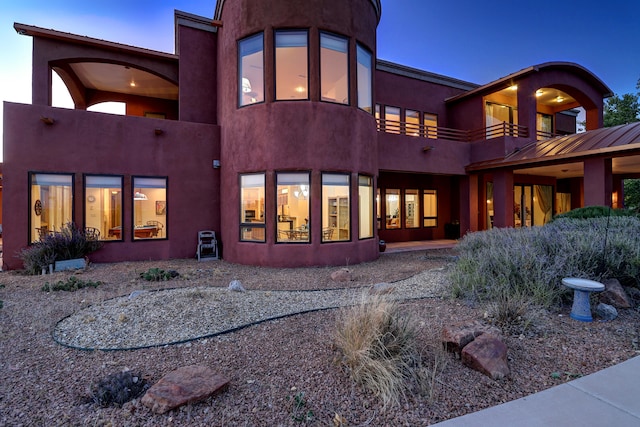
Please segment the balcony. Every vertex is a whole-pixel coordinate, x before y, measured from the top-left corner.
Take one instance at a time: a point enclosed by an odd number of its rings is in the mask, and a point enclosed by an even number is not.
[[[377,119],[377,131],[389,133],[432,139],[441,139],[460,142],[473,142],[506,136],[522,138],[529,138],[529,132],[527,127],[508,123],[505,122],[491,126],[474,130],[463,130],[412,123],[403,122],[383,119]],[[541,135],[540,131],[537,135]]]

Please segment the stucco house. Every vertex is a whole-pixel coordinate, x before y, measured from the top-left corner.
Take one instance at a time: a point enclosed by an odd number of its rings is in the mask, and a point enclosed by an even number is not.
[[[4,103],[3,226],[4,268],[21,268],[16,252],[46,233],[55,231],[68,221],[98,230],[106,245],[91,257],[96,262],[194,257],[199,230],[216,230],[224,258],[231,262],[279,267],[356,263],[377,259],[379,238],[389,242],[451,238],[492,227],[524,227],[544,224],[555,213],[586,205],[622,206],[622,179],[639,174],[640,126],[602,129],[603,100],[612,92],[594,73],[575,63],[556,62],[534,65],[482,86],[376,59],[376,28],[382,14],[380,0],[218,0],[212,19],[175,11],[175,54],[169,54],[18,23],[13,26],[18,33],[33,38],[33,96],[31,105]],[[72,110],[51,107],[52,72],[62,77],[76,106]],[[105,101],[126,103],[125,116],[85,111],[91,106]],[[585,109],[587,133],[575,134],[577,107]]]

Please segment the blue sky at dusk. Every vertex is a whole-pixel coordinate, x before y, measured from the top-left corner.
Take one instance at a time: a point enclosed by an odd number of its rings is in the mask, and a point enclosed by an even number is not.
[[[640,76],[640,1],[632,0],[587,1],[551,0],[534,1],[478,0],[435,1],[425,0],[382,0],[382,19],[378,28],[378,58],[480,84],[487,83],[532,65],[552,61],[575,62],[589,69],[617,94],[636,92],[635,86]],[[13,1],[5,0],[0,3],[0,39],[3,48],[0,60],[0,100],[29,103],[31,88],[31,37],[17,35],[12,26],[16,22],[173,53],[174,43],[174,9],[208,17],[214,16],[215,0],[107,0],[25,0]]]

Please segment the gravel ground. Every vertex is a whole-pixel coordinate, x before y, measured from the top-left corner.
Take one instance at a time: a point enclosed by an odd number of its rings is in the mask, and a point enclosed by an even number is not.
[[[0,313],[0,426],[151,426],[166,425],[213,426],[287,426],[294,425],[335,426],[336,414],[350,426],[427,425],[515,399],[621,362],[637,354],[640,314],[636,309],[622,310],[617,321],[585,323],[569,319],[570,306],[553,313],[540,311],[530,314],[522,323],[503,331],[509,354],[511,376],[498,382],[462,366],[452,355],[443,357],[444,365],[434,383],[433,395],[412,394],[403,398],[400,406],[383,408],[379,399],[355,385],[340,364],[332,338],[342,308],[290,315],[294,311],[348,305],[377,283],[393,282],[397,297],[420,298],[404,301],[401,308],[418,319],[425,366],[433,364],[433,344],[443,325],[486,320],[484,308],[441,297],[447,281],[446,274],[453,250],[384,254],[375,262],[348,266],[354,280],[340,284],[329,279],[336,267],[275,269],[236,265],[220,261],[182,260],[92,265],[76,277],[105,282],[102,286],[71,292],[41,292],[44,283],[66,279],[71,273],[26,277],[10,272],[0,273],[0,300],[4,301]],[[208,400],[156,416],[136,399],[120,407],[102,408],[89,400],[91,386],[109,375],[124,370],[138,371],[151,384],[179,366],[205,364],[231,380],[228,390]],[[167,282],[153,283],[139,279],[140,273],[154,267],[177,270],[181,277]],[[187,342],[133,350],[90,351],[67,347],[118,348],[155,345],[183,340]],[[240,280],[248,292],[235,294],[225,289],[234,278]],[[216,334],[242,325],[246,320],[261,322],[229,333]],[[304,405],[297,407],[295,397],[304,394]],[[108,330],[116,322],[121,330]],[[302,413],[310,419],[296,421]]]

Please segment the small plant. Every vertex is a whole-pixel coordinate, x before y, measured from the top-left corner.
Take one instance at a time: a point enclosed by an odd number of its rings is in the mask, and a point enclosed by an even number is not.
[[[46,292],[59,291],[70,291],[72,292],[83,288],[90,287],[96,288],[104,283],[100,281],[85,281],[74,276],[70,276],[66,281],[59,280],[58,282],[51,284],[48,282],[45,283],[41,289]]]
[[[165,271],[165,270],[158,268],[150,268],[149,270],[140,274],[140,278],[149,281],[167,281],[175,278],[179,276],[178,272],[174,270]]]
[[[92,400],[96,403],[104,407],[112,405],[121,405],[141,395],[148,387],[146,381],[142,378],[140,374],[135,374],[129,371],[126,371],[113,374],[97,383],[92,388]]]
[[[4,301],[0,300],[0,309],[3,308],[3,302]],[[4,288],[5,286],[6,285],[0,284],[0,289]]]
[[[288,396],[287,399],[292,402],[292,419],[297,422],[308,421],[312,421],[314,416],[313,410],[307,408],[307,402],[304,398],[304,392],[300,392],[292,396]]]

